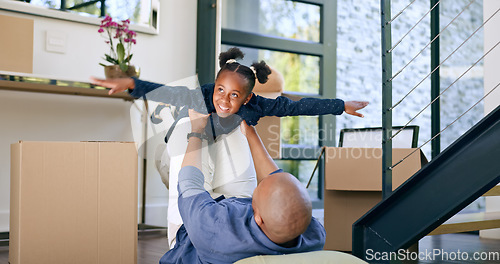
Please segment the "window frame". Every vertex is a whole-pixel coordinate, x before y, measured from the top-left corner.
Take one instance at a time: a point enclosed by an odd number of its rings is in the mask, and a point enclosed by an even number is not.
[[[44,17],[78,23],[94,25],[100,25],[103,17],[84,16],[74,13],[61,11],[60,9],[51,9],[41,6],[33,5],[24,2],[11,0],[0,0],[1,4],[0,9],[5,11],[31,15],[35,16]],[[151,35],[159,35],[159,1],[152,2],[152,10],[151,10],[154,21],[151,21],[149,25],[132,23],[129,27],[132,30]]]
[[[319,56],[319,69],[320,73],[319,84],[319,95],[312,96],[318,98],[336,98],[336,63],[337,7],[335,1],[319,0],[294,0],[297,2],[320,6],[320,37],[319,42],[296,40],[231,29],[221,29],[220,43],[216,43],[217,5],[221,0],[198,0],[197,67],[197,72],[201,83],[213,82],[215,78],[216,60],[216,50],[217,44],[233,45],[242,47],[292,53],[303,55]],[[295,145],[286,145],[282,147],[282,160],[316,160],[323,146],[335,146],[335,134],[336,127],[335,116],[331,115],[319,116],[319,132],[318,147]],[[320,163],[318,174],[318,199],[323,200],[324,172],[324,162]],[[311,97],[311,94],[294,92],[294,95]],[[328,139],[324,132],[333,129],[334,133],[327,133],[333,137]],[[302,155],[298,156],[291,151],[297,152],[297,147]]]

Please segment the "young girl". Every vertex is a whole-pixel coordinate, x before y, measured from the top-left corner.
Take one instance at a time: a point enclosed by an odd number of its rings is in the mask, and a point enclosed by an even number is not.
[[[261,84],[266,82],[271,71],[264,61],[253,63],[251,67],[239,64],[236,60],[243,58],[243,53],[238,48],[232,48],[225,52],[221,53],[219,57],[220,68],[214,84],[206,84],[192,91],[185,87],[169,87],[133,78],[115,79],[107,80],[93,79],[93,83],[110,88],[109,94],[128,90],[131,95],[136,98],[147,96],[148,99],[173,105],[181,109],[179,115],[174,124],[174,129],[170,131],[167,140],[167,150],[170,157],[169,182],[168,233],[169,242],[172,248],[177,229],[182,223],[177,206],[177,178],[187,145],[187,137],[196,136],[204,139],[203,164],[203,172],[205,176],[205,188],[215,197],[222,194],[228,197],[251,197],[256,184],[255,171],[247,140],[238,127],[243,119],[250,125],[256,125],[260,118],[266,116],[276,116],[319,115],[332,114],[339,115],[345,112],[352,115],[363,117],[357,111],[365,107],[369,102],[355,101],[345,102],[339,99],[328,99],[304,98],[298,101],[294,101],[282,96],[272,99],[265,98],[251,93],[257,79]],[[188,114],[189,107],[199,112],[211,114],[209,124],[202,134],[192,134]]]

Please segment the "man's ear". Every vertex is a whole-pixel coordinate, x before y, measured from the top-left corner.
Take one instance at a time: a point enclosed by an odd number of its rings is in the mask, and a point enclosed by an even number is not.
[[[254,211],[254,218],[256,222],[259,227],[263,225],[264,222],[259,213]]]

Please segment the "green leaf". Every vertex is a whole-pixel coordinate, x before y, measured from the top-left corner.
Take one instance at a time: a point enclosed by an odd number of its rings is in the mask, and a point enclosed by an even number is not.
[[[108,66],[103,64],[104,63],[100,63],[98,64],[104,67]]]
[[[119,62],[120,69],[124,72],[126,72],[128,69],[128,65],[124,62],[120,63]]]
[[[118,61],[107,54],[105,54],[105,60],[115,65],[118,64],[120,63]]]
[[[124,61],[124,62],[129,63],[133,55],[134,54],[130,54]]]
[[[122,43],[118,43],[117,46],[117,50],[118,62],[120,63],[124,61],[125,53],[125,49]]]

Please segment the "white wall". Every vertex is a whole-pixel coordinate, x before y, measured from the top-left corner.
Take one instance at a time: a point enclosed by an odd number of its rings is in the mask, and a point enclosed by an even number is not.
[[[130,110],[132,103],[117,99],[7,91],[0,91],[0,232],[8,231],[10,194],[10,144],[19,140],[62,141],[106,140],[132,141]],[[0,14],[34,19],[34,46],[33,73],[37,75],[49,75],[71,80],[88,80],[89,76],[103,77],[103,69],[98,64],[107,48],[103,38],[97,33],[98,26],[5,11],[0,11]],[[141,68],[141,79],[164,83],[195,75],[197,0],[160,0],[160,31],[158,35],[138,34],[137,44],[133,49],[134,57],[132,62]],[[148,176],[148,205],[160,211],[151,211],[147,215],[156,215],[154,219],[145,218],[147,223],[165,225],[167,194],[157,173],[150,166]],[[59,31],[67,35],[67,49],[65,54],[45,52],[45,35],[47,30]]]
[[[496,85],[500,83],[500,76],[498,73],[500,69],[500,47],[497,46],[492,52],[485,57],[484,66],[484,86],[485,94],[492,90]],[[500,14],[498,14],[486,24],[484,30],[484,48],[485,52],[491,49],[496,43],[500,41],[500,36],[497,31],[500,27]],[[485,115],[492,111],[500,104],[500,87],[497,87],[489,96],[485,98],[484,107]],[[484,20],[488,19],[494,12],[500,8],[500,1],[496,0],[483,0],[484,14]],[[486,211],[500,211],[500,197],[486,197]],[[495,229],[491,230],[484,230],[480,232],[481,236],[487,238],[495,238],[500,239],[500,229]]]

